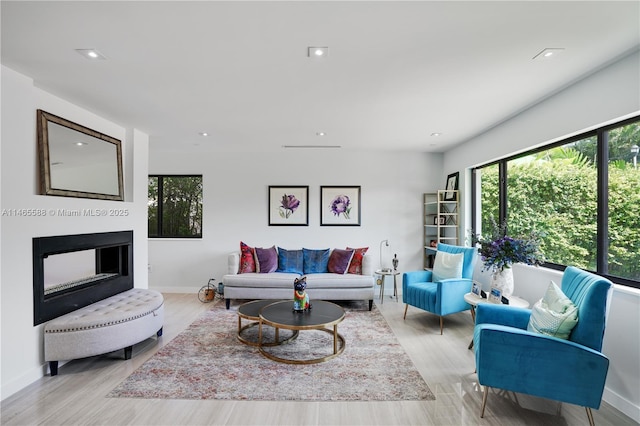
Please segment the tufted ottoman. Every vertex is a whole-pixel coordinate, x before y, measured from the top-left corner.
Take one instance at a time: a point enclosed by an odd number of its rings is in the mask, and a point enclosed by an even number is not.
[[[156,334],[159,338],[162,334],[164,314],[163,297],[161,293],[151,290],[133,288],[49,321],[44,328],[44,355],[49,364],[51,375],[56,376],[58,368],[58,360],[69,360],[103,354],[124,348],[124,359],[130,359],[133,345]]]

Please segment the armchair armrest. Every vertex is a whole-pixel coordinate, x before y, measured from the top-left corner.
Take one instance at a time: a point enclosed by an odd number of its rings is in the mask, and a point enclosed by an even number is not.
[[[375,269],[373,256],[370,254],[366,254],[366,252],[363,256],[362,263],[362,269],[361,274],[364,275],[369,276],[373,276],[374,274],[374,267]]]
[[[608,369],[609,361],[605,355],[588,347],[569,341],[507,326],[488,324],[477,324],[474,331],[475,356],[479,383],[483,385],[542,397],[594,408],[599,408]]]
[[[239,270],[240,258],[240,253],[238,252],[233,252],[228,255],[228,263],[227,274],[233,275],[237,274]]]
[[[403,273],[403,283],[405,282],[408,284],[419,282],[431,282],[432,275],[432,271],[426,270],[419,270],[417,271],[412,271]]]
[[[520,329],[526,330],[528,325],[531,313],[530,309],[513,307],[505,305],[482,303],[476,307],[476,324],[481,324],[486,323],[514,327]]]
[[[462,279],[454,278],[452,279],[446,279],[435,282],[437,285],[437,290],[436,299],[440,305],[440,315],[446,315],[470,309],[470,305],[464,301],[464,294],[471,292],[472,280],[463,278]]]

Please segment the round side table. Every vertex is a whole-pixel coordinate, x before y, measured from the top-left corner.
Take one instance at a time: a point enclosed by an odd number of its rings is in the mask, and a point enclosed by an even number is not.
[[[384,288],[385,280],[386,276],[393,276],[394,280],[394,293],[392,297],[395,296],[398,302],[397,280],[397,276],[400,275],[400,272],[396,270],[376,270],[374,274],[379,275],[382,277],[379,281],[378,285],[380,285],[380,300],[382,304],[384,300]]]

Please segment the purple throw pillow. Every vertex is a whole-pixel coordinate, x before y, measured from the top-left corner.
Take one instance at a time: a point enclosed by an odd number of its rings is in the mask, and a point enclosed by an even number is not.
[[[256,258],[257,259],[256,272],[263,273],[268,273],[276,271],[278,264],[278,259],[276,247],[272,246],[271,248],[255,248]]]
[[[328,272],[341,274],[345,274],[347,271],[352,258],[354,254],[354,249],[349,250],[335,249],[331,253],[328,264]]]

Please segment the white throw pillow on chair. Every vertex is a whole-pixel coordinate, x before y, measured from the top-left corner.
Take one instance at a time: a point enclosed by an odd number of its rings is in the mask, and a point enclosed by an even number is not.
[[[444,280],[442,279],[457,278],[462,278],[462,272],[464,257],[463,253],[454,254],[440,251],[436,253],[433,269],[432,268],[433,276],[432,281],[434,282]]]

